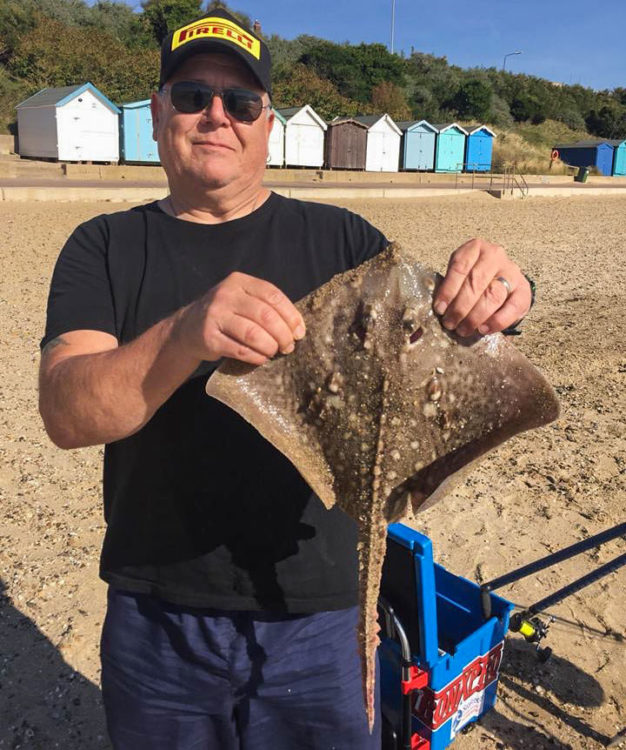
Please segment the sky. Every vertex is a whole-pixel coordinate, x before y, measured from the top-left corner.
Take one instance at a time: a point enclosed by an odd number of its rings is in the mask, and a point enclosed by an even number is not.
[[[464,67],[502,67],[505,55],[519,50],[523,54],[506,57],[506,69],[512,72],[529,74],[568,84],[579,84],[599,90],[626,86],[626,0],[449,0],[395,0],[394,51],[410,55],[411,49],[446,57],[450,63]],[[287,39],[306,33],[337,42],[391,44],[391,21],[393,0],[264,0],[229,0],[229,6],[259,20],[265,35],[275,33]],[[141,6],[134,0],[126,1],[138,10]]]

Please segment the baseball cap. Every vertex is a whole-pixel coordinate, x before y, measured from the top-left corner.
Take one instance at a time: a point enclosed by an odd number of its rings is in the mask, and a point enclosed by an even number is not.
[[[271,56],[266,44],[253,32],[243,26],[240,21],[223,9],[218,8],[180,28],[169,33],[162,43],[161,52],[160,87],[164,84],[180,64],[193,55],[204,52],[227,52],[236,56],[245,64],[267,93],[271,96]]]

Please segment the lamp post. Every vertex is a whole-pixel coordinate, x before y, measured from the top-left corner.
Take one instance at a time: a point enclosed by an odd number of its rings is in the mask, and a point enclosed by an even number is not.
[[[395,18],[395,0],[392,0],[391,26],[391,53],[394,54],[394,40]]]
[[[506,61],[507,57],[522,54],[522,51],[514,51],[516,52],[509,53],[504,56],[503,65],[502,70],[505,71],[506,65]]]

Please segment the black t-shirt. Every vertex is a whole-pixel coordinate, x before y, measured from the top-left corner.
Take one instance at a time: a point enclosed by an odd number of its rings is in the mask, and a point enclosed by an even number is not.
[[[104,447],[104,509],[107,526],[101,561],[101,576],[116,587],[156,595],[166,600],[190,606],[308,613],[352,606],[357,600],[356,524],[341,510],[326,510],[290,462],[232,410],[205,394],[206,379],[217,363],[204,363],[168,400],[138,433]],[[387,243],[382,234],[357,215],[335,207],[291,200],[272,194],[260,208],[245,217],[214,226],[182,221],[163,213],[155,203],[119,213],[99,216],[78,227],[63,248],[52,278],[44,344],[64,332],[81,329],[101,330],[116,336],[121,345],[132,340],[155,323],[197,298],[235,270],[268,280],[296,301],[344,270],[354,267],[377,254]]]

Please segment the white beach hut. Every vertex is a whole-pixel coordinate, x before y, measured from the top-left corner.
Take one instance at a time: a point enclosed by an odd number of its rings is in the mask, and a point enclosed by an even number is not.
[[[43,89],[17,106],[19,152],[21,156],[52,158],[64,161],[86,161],[117,162],[119,158],[119,118],[120,110],[90,83],[66,87]]]
[[[378,171],[397,172],[399,168],[399,158],[402,132],[388,114],[379,115],[357,116],[356,120],[368,127],[366,153],[366,171]]]
[[[327,124],[313,109],[309,104],[302,107],[285,108],[278,110],[285,121],[285,165],[292,166],[321,167],[324,160],[324,134],[327,128]]]
[[[269,151],[269,158],[268,165],[282,167],[285,163],[285,120],[278,110],[274,110],[275,117],[272,129],[270,135],[268,147]]]

